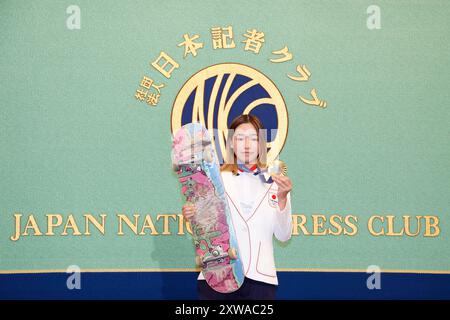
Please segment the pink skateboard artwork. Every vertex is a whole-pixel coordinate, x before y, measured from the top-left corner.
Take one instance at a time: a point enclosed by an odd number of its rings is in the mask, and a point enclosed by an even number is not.
[[[209,133],[205,127],[198,123],[190,123],[183,126],[175,133],[172,146],[172,158],[173,168],[181,185],[181,191],[188,202],[195,204],[197,210],[195,216],[191,219],[191,223],[196,257],[196,263],[201,269],[204,277],[211,288],[222,293],[228,293],[238,290],[244,280],[243,268],[231,219],[230,211],[226,197],[222,179],[220,173],[218,161],[212,145]]]

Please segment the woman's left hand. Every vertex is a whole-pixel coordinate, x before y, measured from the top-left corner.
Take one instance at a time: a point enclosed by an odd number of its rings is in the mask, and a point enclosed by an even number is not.
[[[292,182],[290,178],[286,176],[277,175],[273,175],[272,178],[274,182],[278,185],[278,196],[279,200],[283,201],[287,199],[287,195],[292,189]]]

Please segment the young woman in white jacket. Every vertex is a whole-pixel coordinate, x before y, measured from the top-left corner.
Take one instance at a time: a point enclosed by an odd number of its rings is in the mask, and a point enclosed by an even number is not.
[[[201,272],[198,278],[198,299],[275,299],[276,289],[278,284],[273,249],[273,235],[280,241],[284,242],[290,239],[292,231],[292,226],[290,192],[292,188],[292,182],[288,177],[279,175],[268,178],[260,172],[267,167],[266,161],[267,145],[262,123],[255,115],[241,115],[234,119],[230,126],[226,147],[225,163],[221,167],[221,174],[224,185],[238,244],[239,252],[243,265],[245,277],[244,283],[237,291],[227,294],[217,292],[208,286]],[[195,205],[183,205],[182,212],[185,218],[189,220],[195,213]]]

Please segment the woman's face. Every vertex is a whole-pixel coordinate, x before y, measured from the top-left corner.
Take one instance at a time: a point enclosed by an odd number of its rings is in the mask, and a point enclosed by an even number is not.
[[[238,126],[235,130],[233,137],[233,147],[234,153],[239,161],[246,164],[253,164],[257,162],[258,154],[258,135],[256,130],[251,123],[245,123]]]

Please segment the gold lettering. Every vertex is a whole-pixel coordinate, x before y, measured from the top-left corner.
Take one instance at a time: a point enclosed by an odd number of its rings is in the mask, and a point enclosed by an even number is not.
[[[293,221],[293,226],[292,235],[299,235],[299,231],[298,229],[300,228],[303,234],[306,235],[310,235],[310,234],[306,228],[305,225],[307,220],[305,215],[292,215]],[[299,217],[301,219],[300,224],[298,221]]]
[[[170,235],[171,233],[169,227],[169,218],[176,220],[176,215],[174,214],[161,214],[157,215],[157,220],[158,222],[160,218],[163,217],[163,235]]]
[[[184,216],[181,214],[179,214],[177,215],[178,219],[178,231],[177,235],[183,235],[185,234],[184,229]]]
[[[375,236],[379,236],[384,234],[384,229],[382,225],[381,230],[382,231],[376,232],[373,228],[373,223],[375,219],[380,220],[383,224],[384,220],[384,216],[374,215],[370,217],[368,223],[368,229],[371,234]]]
[[[28,218],[27,223],[25,227],[24,231],[22,235],[25,236],[29,235],[28,234],[28,230],[29,228],[33,229],[35,237],[36,236],[41,236],[42,234],[42,233],[39,228],[33,215],[30,215]]]
[[[439,223],[439,218],[436,216],[424,216],[425,220],[425,230],[424,237],[437,237],[440,233],[440,229],[438,225]],[[434,233],[431,232],[431,228],[435,229],[434,230]],[[432,219],[435,222],[431,222]]]
[[[141,229],[140,235],[144,235],[146,234],[145,229],[149,229],[151,230],[150,234],[153,235],[158,235],[158,233],[153,223],[151,216],[147,214],[145,218],[144,223]]]
[[[118,235],[124,235],[123,228],[123,222],[125,222],[128,226],[133,232],[133,233],[137,235],[138,231],[137,229],[138,227],[138,222],[139,214],[134,214],[134,225],[131,221],[125,214],[118,214],[119,222],[119,228]]]
[[[94,225],[100,232],[100,233],[104,235],[105,233],[105,222],[106,214],[100,214],[100,216],[102,220],[101,225],[95,218],[92,214],[85,214],[83,215],[85,218],[85,235],[91,235],[89,228],[90,223]]]
[[[359,219],[355,216],[351,215],[347,215],[344,220],[345,224],[351,228],[353,230],[350,232],[345,229],[344,230],[344,235],[347,235],[352,236],[356,234],[358,229],[357,228],[356,224],[358,220]],[[349,220],[352,219],[353,219],[355,223],[353,223]]]
[[[336,236],[341,234],[343,230],[341,224],[343,221],[341,216],[337,215],[332,215],[330,218],[330,223],[332,227],[336,228],[336,231],[329,230],[329,234],[332,235],[336,235]],[[336,218],[337,219],[341,222],[340,223],[336,222]]]
[[[22,214],[18,213],[17,212],[14,216],[15,224],[14,222],[15,228],[15,233],[10,238],[11,241],[16,241],[20,238],[21,228],[21,220]]]
[[[54,234],[53,229],[56,227],[60,226],[62,223],[62,218],[61,214],[48,214],[47,217],[47,230],[46,235],[50,235],[53,236]],[[56,222],[54,222],[54,218],[56,218]]]
[[[63,231],[60,235],[64,236],[68,235],[67,230],[68,229],[72,229],[72,235],[78,236],[81,235],[81,234],[77,225],[74,219],[72,214],[70,214],[68,218]]]
[[[410,222],[411,217],[409,216],[403,216],[404,224],[404,228],[405,234],[411,237],[415,237],[415,236],[419,235],[421,227],[421,223],[420,222],[422,216],[416,216],[417,224],[416,232],[414,233],[412,233],[410,229],[411,229]]]
[[[399,236],[403,235],[404,231],[403,227],[400,232],[396,233],[395,233],[394,229],[395,225],[394,222],[395,216],[391,215],[387,215],[389,216],[386,216],[387,220],[387,230],[388,230],[386,234],[388,236]]]
[[[323,228],[324,221],[326,221],[326,216],[324,215],[312,215],[313,221],[313,235],[325,235],[327,234],[327,230],[319,231],[319,229]],[[321,221],[318,220],[321,219]]]

